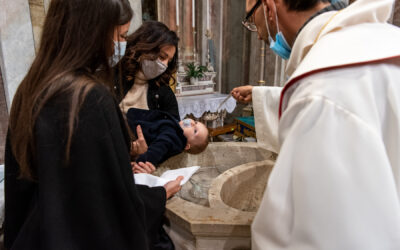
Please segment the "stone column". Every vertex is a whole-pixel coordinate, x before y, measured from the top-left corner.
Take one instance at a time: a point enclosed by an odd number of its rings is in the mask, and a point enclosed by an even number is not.
[[[129,0],[129,1],[134,13],[133,17],[131,21],[131,25],[128,33],[130,34],[134,32],[134,31],[142,25],[142,9],[141,0]],[[45,13],[47,13],[51,0],[28,0],[31,2],[36,2],[40,1],[43,2],[44,6]]]
[[[28,1],[24,0],[15,0],[11,1],[7,0],[0,0],[0,64],[2,73],[7,106],[10,109],[13,97],[17,88],[30,67],[35,55],[33,34]]]
[[[141,0],[129,0],[130,3],[134,13],[133,18],[132,17],[130,28],[128,33],[130,34],[137,30],[142,24],[142,7]]]
[[[192,1],[190,0],[186,0],[183,7],[184,11],[182,12],[183,16],[183,25],[181,26],[183,29],[183,33],[184,55],[184,62],[193,60],[193,39],[192,18]]]
[[[36,53],[39,49],[41,36],[45,18],[45,10],[44,1],[42,0],[29,0],[30,12],[31,19],[35,44],[35,47]]]
[[[168,14],[169,12],[168,20],[166,20],[166,23],[171,30],[177,31],[176,18],[176,0],[168,0],[168,4],[167,8],[169,9]],[[179,34],[178,35],[179,37]]]
[[[4,92],[2,77],[1,70],[0,71],[0,164],[4,164],[4,157],[5,145],[6,137],[8,126],[8,114],[6,100]]]
[[[45,13],[47,13],[51,0],[42,0],[44,1],[44,5]]]

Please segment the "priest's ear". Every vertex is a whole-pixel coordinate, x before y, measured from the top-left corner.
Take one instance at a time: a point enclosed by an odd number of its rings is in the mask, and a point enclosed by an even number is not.
[[[184,149],[186,151],[188,151],[191,147],[192,146],[188,143],[187,143]]]
[[[275,0],[262,0],[262,1],[265,6],[267,14],[268,21],[274,21],[274,19],[276,11],[276,4]]]

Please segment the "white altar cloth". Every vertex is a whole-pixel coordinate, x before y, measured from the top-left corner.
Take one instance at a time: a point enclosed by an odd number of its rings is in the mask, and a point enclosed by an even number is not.
[[[181,119],[184,119],[186,115],[193,114],[197,118],[201,118],[204,113],[209,111],[214,113],[218,111],[217,109],[220,104],[228,95],[226,94],[215,93],[213,94],[198,95],[192,96],[187,96],[177,97],[178,104],[179,108],[179,114]],[[225,110],[230,113],[235,109],[236,105],[236,100],[231,97],[228,101],[223,104],[220,110]]]

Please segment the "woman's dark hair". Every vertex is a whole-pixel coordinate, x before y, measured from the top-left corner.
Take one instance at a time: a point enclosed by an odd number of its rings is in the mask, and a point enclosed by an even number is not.
[[[329,2],[332,0],[284,0],[288,8],[288,10],[297,11],[305,11],[311,9],[317,5],[317,3],[322,2]]]
[[[105,84],[112,87],[112,75],[109,64],[109,58],[113,53],[113,40],[114,29],[120,25],[126,24],[131,20],[133,13],[128,0],[52,0],[44,24],[39,51],[28,72],[16,92],[11,109],[9,126],[12,151],[20,167],[20,178],[34,179],[32,161],[34,160],[35,144],[34,129],[36,120],[44,105],[51,99],[61,94],[68,97],[68,119],[65,157],[68,162],[73,133],[80,107],[90,89],[98,83]],[[101,71],[101,80],[99,76]]]
[[[156,60],[159,56],[162,47],[168,45],[175,46],[176,50],[174,57],[168,64],[167,70],[157,78],[150,80],[150,83],[154,83],[159,86],[164,85],[169,85],[171,79],[173,79],[173,85],[176,81],[173,75],[176,71],[177,67],[178,49],[178,45],[179,39],[174,31],[172,31],[163,23],[155,21],[145,21],[141,27],[127,38],[127,47],[126,54],[122,60],[123,73],[128,81],[133,80],[138,70],[140,70],[142,60],[145,59]]]

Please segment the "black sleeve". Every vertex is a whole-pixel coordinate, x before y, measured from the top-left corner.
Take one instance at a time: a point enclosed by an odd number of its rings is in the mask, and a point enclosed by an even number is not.
[[[127,78],[127,74],[128,74],[122,65],[118,64],[113,68],[114,78],[114,90],[113,90],[118,103],[120,103],[124,98],[133,85],[134,84],[134,80],[128,80]]]
[[[134,183],[130,163],[130,159],[125,130],[117,105],[105,88],[96,86],[88,95],[80,111],[72,142],[70,158],[67,164],[65,160],[65,128],[67,112],[65,103],[56,100],[45,107],[37,120],[35,130],[36,145],[37,187],[36,191],[32,198],[34,204],[28,213],[18,212],[7,210],[6,217],[20,217],[25,218],[24,225],[18,229],[18,235],[12,245],[16,249],[31,249],[35,245],[40,245],[40,249],[149,249],[149,233],[155,218],[160,218],[165,210],[165,192],[164,188],[140,190]],[[6,195],[6,203],[25,203],[17,197],[10,198],[13,190],[17,190],[21,187],[17,183],[13,186],[7,186]],[[37,228],[39,237],[32,239],[32,228]],[[8,181],[18,176],[8,176]],[[7,227],[4,235],[7,239]]]
[[[148,228],[148,237],[152,245],[158,240],[160,228],[162,227],[163,223],[164,216],[165,210],[165,206],[163,206],[161,212],[159,205],[153,201],[157,200],[166,202],[166,193],[164,187],[156,187],[150,188],[144,185],[136,185],[137,189],[142,196],[144,204],[146,208],[146,224]]]
[[[148,146],[148,150],[144,153],[140,155],[139,156],[136,160],[137,163],[142,162],[150,162],[154,165],[157,165],[161,163],[162,159],[163,159],[167,156],[169,146],[168,142],[161,140],[155,140],[153,143]]]
[[[4,185],[5,191],[5,216],[3,224],[3,228],[5,233],[4,238],[4,245],[6,249],[10,249],[18,235],[21,228],[24,224],[27,218],[23,215],[29,215],[33,205],[33,200],[36,195],[37,189],[37,185],[33,182],[18,178],[19,174],[19,169],[18,164],[11,151],[10,136],[10,132],[8,131],[5,150],[5,181]]]
[[[181,120],[179,114],[179,110],[177,100],[175,95],[172,90],[169,86],[164,86],[160,87],[160,104],[161,102],[160,109],[162,111],[167,112],[174,116],[177,120]]]
[[[156,83],[149,82],[148,96],[148,105],[150,110],[158,110],[166,112],[172,115],[175,119],[180,120],[178,105],[176,97],[172,90],[169,86],[163,85],[159,87],[154,84]]]

